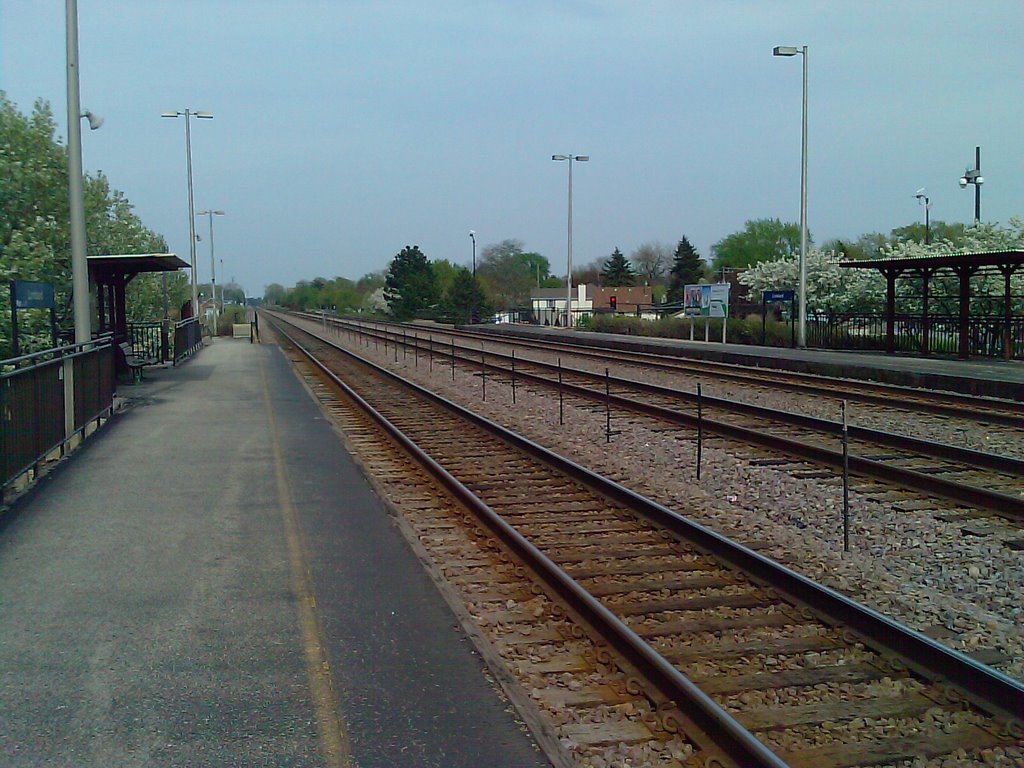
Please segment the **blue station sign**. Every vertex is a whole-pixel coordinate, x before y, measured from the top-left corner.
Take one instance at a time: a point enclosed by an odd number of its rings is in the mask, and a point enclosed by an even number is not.
[[[54,285],[45,282],[14,280],[14,289],[15,306],[17,309],[42,308],[50,309],[54,307]]]
[[[763,302],[767,303],[778,302],[792,302],[796,294],[794,290],[771,290],[762,292]]]

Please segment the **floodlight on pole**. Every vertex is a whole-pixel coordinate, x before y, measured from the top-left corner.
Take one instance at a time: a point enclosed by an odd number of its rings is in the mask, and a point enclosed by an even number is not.
[[[160,114],[164,118],[172,118],[185,117],[185,125],[188,197],[189,226],[192,308],[194,318],[198,313],[198,294],[196,252],[196,237],[194,220],[195,216],[193,191],[192,157],[191,152],[190,129],[191,118],[213,119],[212,113],[203,110],[195,111],[187,109],[181,111],[166,111]]]
[[[984,178],[981,174],[980,165],[980,145],[976,149],[975,168],[966,170],[964,174],[959,180],[959,187],[965,188],[970,184],[975,185],[975,224],[980,224],[980,194],[981,186],[984,182]]]
[[[925,245],[930,244],[930,214],[929,214],[931,205],[929,197],[925,193],[925,188],[921,188],[914,195],[917,200],[924,206],[925,212],[925,236],[924,241]]]
[[[566,279],[567,289],[566,322],[564,327],[570,327],[572,323],[571,307],[572,303],[572,242],[573,230],[572,223],[573,203],[572,166],[574,161],[581,162],[589,161],[590,157],[586,155],[556,154],[551,156],[553,161],[568,161],[568,212],[567,235],[567,275]]]
[[[216,302],[216,278],[214,248],[214,239],[213,216],[222,216],[226,213],[222,210],[214,210],[210,209],[199,212],[195,214],[196,217],[207,216],[209,220],[210,254],[211,262],[211,292],[213,301],[214,323],[214,333],[210,335],[216,335],[216,323],[219,315]]]
[[[798,346],[802,348],[806,347],[806,300],[807,278],[806,264],[807,246],[807,165],[808,103],[808,49],[806,45],[800,47],[792,46],[774,46],[772,55],[783,57],[802,56],[803,72],[802,105],[800,223],[799,288],[798,315]]]

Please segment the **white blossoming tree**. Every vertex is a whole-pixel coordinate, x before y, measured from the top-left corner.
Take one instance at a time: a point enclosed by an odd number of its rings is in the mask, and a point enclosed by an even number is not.
[[[840,252],[811,249],[807,256],[808,314],[831,316],[849,313],[881,312],[884,308],[886,283],[884,278],[876,270],[843,268],[838,265],[846,256]],[[926,245],[913,241],[900,241],[882,245],[880,258],[900,258],[950,254],[960,251],[983,251],[1024,249],[1024,220],[1014,216],[1007,225],[984,223],[965,228],[963,244],[957,247],[945,239]],[[795,254],[753,266],[740,275],[739,281],[751,288],[755,297],[763,290],[797,289],[799,275],[799,255]],[[998,274],[986,274],[972,279],[972,312],[991,314],[1000,310],[1003,294],[1003,278]],[[932,277],[930,284],[931,299],[930,312],[957,312],[958,280],[954,275],[943,273]],[[921,281],[913,279],[897,281],[898,301],[902,311],[920,312]],[[1013,276],[1011,290],[1015,297],[1015,312],[1024,311],[1024,271],[1019,271]]]

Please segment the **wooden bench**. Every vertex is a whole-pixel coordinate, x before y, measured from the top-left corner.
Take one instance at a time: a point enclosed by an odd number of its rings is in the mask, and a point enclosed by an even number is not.
[[[154,359],[144,358],[135,354],[130,344],[125,341],[121,341],[118,346],[123,356],[125,365],[132,373],[133,382],[141,382],[143,379],[143,368],[148,365],[152,365],[156,362]]]

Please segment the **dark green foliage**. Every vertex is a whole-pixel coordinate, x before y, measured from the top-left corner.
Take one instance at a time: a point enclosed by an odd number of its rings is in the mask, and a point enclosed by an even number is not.
[[[67,331],[73,324],[67,164],[67,149],[59,143],[52,110],[44,100],[37,101],[30,116],[22,115],[0,90],[0,307],[9,308],[8,283],[12,279],[45,281],[54,285],[58,325]],[[167,252],[164,239],[144,226],[123,194],[111,188],[104,174],[86,175],[83,184],[88,255]],[[141,275],[130,282],[127,291],[127,312],[130,319],[157,319],[163,317],[163,282],[159,275]],[[30,310],[18,314],[22,352],[49,347],[51,343],[48,311]],[[185,275],[176,273],[168,276],[169,305],[172,312],[187,295],[188,283]],[[0,312],[0,358],[10,353],[10,312]]]
[[[773,261],[783,256],[788,256],[799,251],[800,243],[800,229],[797,223],[783,223],[778,218],[750,220],[746,221],[744,230],[728,235],[713,246],[714,257],[712,265],[716,272],[726,267],[742,269],[764,261]],[[814,241],[808,232],[808,251]]]
[[[684,286],[688,284],[696,284],[705,276],[706,268],[706,263],[700,256],[687,237],[683,235],[676,248],[669,277],[669,284],[667,294],[667,302],[672,303],[683,301]]]
[[[530,294],[539,283],[543,285],[550,277],[550,266],[547,258],[537,253],[523,251],[524,242],[514,239],[507,239],[499,243],[485,246],[481,251],[477,264],[477,277],[483,290],[492,297],[496,305],[506,309],[529,305]]]
[[[429,262],[418,246],[406,246],[391,262],[386,278],[384,296],[392,316],[399,320],[411,319],[424,310],[435,305],[438,300],[436,285],[433,271]]]
[[[615,248],[613,253],[604,264],[601,271],[602,284],[606,286],[634,286],[636,277],[632,266],[619,249]]]
[[[469,269],[459,267],[456,272],[445,298],[444,306],[445,312],[455,323],[468,323],[473,321],[475,315],[477,321],[485,319],[493,314],[493,309],[483,292],[478,281],[475,281]]]

